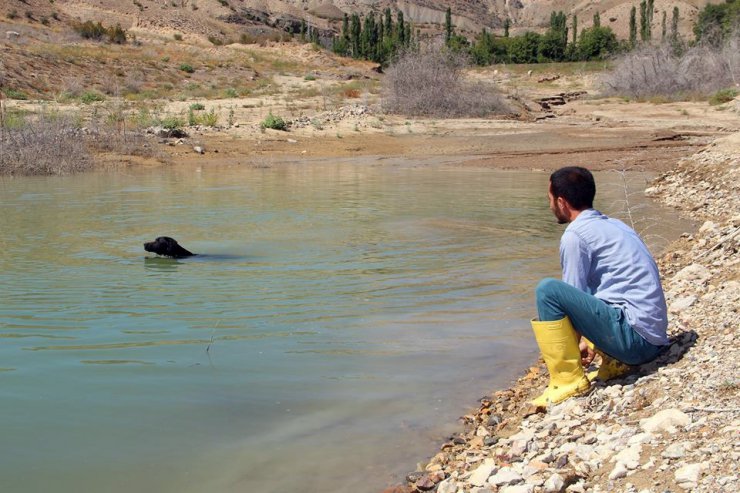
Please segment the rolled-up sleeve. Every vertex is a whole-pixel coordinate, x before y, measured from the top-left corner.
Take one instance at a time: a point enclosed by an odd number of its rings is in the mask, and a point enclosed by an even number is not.
[[[588,283],[588,275],[590,271],[591,256],[586,245],[576,233],[566,230],[561,238],[560,247],[560,259],[562,270],[562,277],[563,281],[585,292],[591,292]]]

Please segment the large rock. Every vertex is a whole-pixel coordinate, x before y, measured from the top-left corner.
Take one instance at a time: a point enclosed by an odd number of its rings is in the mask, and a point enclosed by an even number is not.
[[[679,486],[685,489],[692,489],[696,487],[703,470],[706,467],[701,463],[696,463],[692,464],[689,464],[682,467],[675,471],[675,480]]]
[[[493,460],[488,459],[475,470],[470,477],[468,481],[471,485],[481,487],[487,484],[487,480],[496,469],[496,467]]]
[[[674,275],[673,280],[675,282],[698,282],[702,283],[710,279],[711,275],[710,271],[705,267],[699,264],[692,264],[684,268]]]
[[[498,486],[514,484],[524,481],[521,475],[512,469],[508,467],[503,467],[494,475],[489,478],[488,482],[492,485]]]

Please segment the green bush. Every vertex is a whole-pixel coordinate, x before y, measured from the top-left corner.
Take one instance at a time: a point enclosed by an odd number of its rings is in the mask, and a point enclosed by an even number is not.
[[[218,115],[213,108],[210,111],[205,113],[200,116],[199,120],[202,125],[211,127],[215,127],[218,123]]]
[[[195,70],[190,64],[184,63],[180,65],[179,69],[184,72],[189,73],[193,73],[196,71]]]
[[[740,93],[738,90],[731,88],[720,90],[713,94],[709,99],[709,105],[717,105],[725,103],[733,100]]]
[[[194,111],[204,110],[205,108],[205,106],[201,103],[192,103],[189,108]]]
[[[233,88],[227,88],[224,93],[226,98],[237,98],[238,96],[238,92]]]
[[[309,74],[304,77],[304,80],[309,81],[314,81],[316,80],[316,76],[312,74]]]
[[[184,121],[180,118],[175,116],[168,116],[159,121],[162,127],[167,130],[177,130],[181,129],[184,125]]]
[[[86,91],[80,95],[80,101],[85,104],[90,104],[96,102],[105,101],[105,96],[97,91]]]
[[[283,118],[274,115],[270,112],[266,118],[260,124],[261,128],[265,129],[269,128],[270,129],[285,131],[287,130],[287,124]]]
[[[175,41],[182,41],[183,39],[183,38],[182,34],[176,33],[173,36]]]
[[[10,89],[5,89],[3,91],[6,97],[10,99],[19,100],[27,100],[28,96],[23,92],[18,90]]]

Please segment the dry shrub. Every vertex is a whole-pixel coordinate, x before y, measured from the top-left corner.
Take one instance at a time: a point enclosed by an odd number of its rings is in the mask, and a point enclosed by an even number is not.
[[[346,99],[347,98],[355,98],[355,99],[360,97],[360,91],[357,89],[346,89],[343,93]]]
[[[93,165],[93,160],[84,142],[80,137],[80,130],[70,118],[60,115],[42,114],[19,125],[5,126],[4,114],[0,114],[0,174],[67,174],[88,169]]]
[[[428,45],[415,50],[402,53],[388,69],[383,84],[383,95],[382,104],[385,111],[411,116],[423,116],[441,118],[472,117],[483,117],[495,113],[509,113],[510,111],[503,99],[493,87],[487,84],[467,81],[464,77],[464,70],[468,65],[468,59],[462,54],[452,52],[439,45]]]
[[[693,46],[682,53],[667,44],[642,48],[626,54],[617,61],[613,70],[601,79],[606,94],[642,98],[662,97],[672,100],[687,96],[698,95],[705,96],[724,88],[733,87],[740,83],[740,35],[734,35],[723,46],[714,46],[708,43]]]

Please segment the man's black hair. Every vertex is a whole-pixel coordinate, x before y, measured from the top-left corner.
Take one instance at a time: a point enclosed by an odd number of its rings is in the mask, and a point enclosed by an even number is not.
[[[590,171],[582,167],[564,167],[556,171],[550,176],[551,192],[555,198],[562,197],[576,210],[582,210],[592,208],[596,190],[595,182],[593,176]]]

